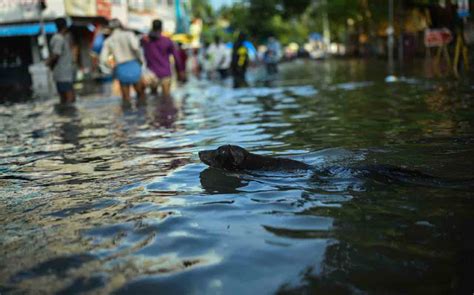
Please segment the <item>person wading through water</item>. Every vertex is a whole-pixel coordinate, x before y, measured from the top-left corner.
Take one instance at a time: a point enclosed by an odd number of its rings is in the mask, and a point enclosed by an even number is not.
[[[248,86],[245,76],[249,61],[249,57],[248,50],[244,44],[246,37],[244,33],[240,33],[233,47],[232,55],[231,68],[234,81],[234,88],[244,87]]]
[[[44,63],[51,68],[53,72],[53,77],[56,83],[57,90],[60,96],[60,102],[63,104],[75,102],[75,95],[73,87],[74,75],[75,75],[72,56],[72,53],[67,23],[64,18],[59,18],[55,20],[55,22],[58,31],[52,38],[50,42],[51,56]]]
[[[132,84],[138,96],[138,103],[143,105],[146,101],[143,83],[142,84],[141,78],[142,74],[141,67],[143,63],[143,59],[140,46],[139,41],[133,32],[124,30],[119,20],[117,19],[113,19],[109,22],[109,26],[112,31],[111,36],[105,40],[100,56],[101,65],[108,67],[113,67],[114,77],[119,81],[122,97],[122,101],[125,106],[129,106],[131,103],[130,92],[130,87]]]
[[[170,56],[173,56],[175,63],[176,70],[179,76],[178,80],[183,80],[185,75],[183,62],[180,57],[177,46],[167,37],[162,34],[162,21],[157,19],[152,22],[152,30],[149,35],[144,37],[142,41],[146,62],[148,68],[154,76],[151,80],[150,84],[152,85],[152,92],[157,93],[156,89],[161,83],[162,93],[162,97],[170,97],[171,80],[172,74],[170,60]]]

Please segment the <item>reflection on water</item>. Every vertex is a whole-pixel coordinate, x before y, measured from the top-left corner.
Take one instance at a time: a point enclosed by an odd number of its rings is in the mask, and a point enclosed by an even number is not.
[[[223,193],[221,194],[230,193],[238,193],[238,189],[247,185],[248,181],[243,180],[238,174],[234,175],[229,175],[224,171],[216,169],[210,168],[206,168],[199,175],[201,186],[208,194],[216,194]]]
[[[470,288],[474,242],[471,234],[474,223],[474,200],[471,188],[459,184],[453,186],[387,181],[386,175],[366,179],[345,168],[376,164],[403,166],[443,178],[472,178],[474,118],[471,84],[467,82],[429,81],[422,78],[404,78],[395,83],[385,84],[382,64],[348,61],[298,63],[282,66],[281,76],[268,87],[259,86],[236,90],[199,81],[177,90],[173,99],[150,98],[146,107],[123,109],[118,98],[91,97],[82,99],[75,107],[55,106],[53,100],[0,107],[0,293],[33,293],[38,292],[68,294],[81,292],[130,294],[183,293],[312,293],[335,294],[362,293],[457,293]],[[331,175],[306,173],[232,173],[209,168],[198,162],[198,150],[214,148],[223,144],[237,144],[257,153],[291,157],[314,165],[316,171],[329,171]]]

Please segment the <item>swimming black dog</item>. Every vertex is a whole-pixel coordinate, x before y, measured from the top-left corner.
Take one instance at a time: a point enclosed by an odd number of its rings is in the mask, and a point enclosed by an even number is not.
[[[422,172],[390,165],[365,165],[354,167],[329,167],[316,171],[314,167],[305,163],[296,160],[259,155],[251,153],[239,146],[233,145],[224,145],[214,150],[205,150],[199,152],[199,157],[201,161],[211,167],[231,171],[286,171],[311,170],[314,172],[313,179],[337,176],[341,171],[347,172],[354,177],[371,179],[378,182],[387,183],[392,183],[396,182],[419,185],[458,188],[470,188],[474,186],[474,179],[448,179],[429,175]]]
[[[199,152],[199,157],[202,162],[212,167],[232,171],[255,170],[268,170],[273,171],[280,170],[285,171],[304,170],[311,169],[311,166],[305,163],[294,160],[282,158],[277,158],[259,155],[251,153],[239,146],[233,145],[224,145],[214,150],[205,150]]]

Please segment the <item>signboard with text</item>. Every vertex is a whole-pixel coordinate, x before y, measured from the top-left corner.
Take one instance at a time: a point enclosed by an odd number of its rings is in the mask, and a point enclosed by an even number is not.
[[[446,28],[442,28],[444,29],[429,29],[425,30],[424,43],[426,47],[437,47],[449,44],[453,39],[453,36],[450,30]]]
[[[96,0],[96,3],[97,15],[107,17],[105,18],[109,18],[112,16],[111,11],[111,5],[110,0]]]
[[[122,23],[126,24],[128,15],[127,10],[127,0],[65,0],[66,12],[68,16],[85,17],[95,17],[100,16],[108,19],[115,18],[121,19]]]
[[[174,2],[170,1],[152,0],[128,0],[128,27],[130,28],[144,33],[150,30],[152,21],[155,19],[160,19],[163,21],[164,31],[168,33],[173,33],[176,28],[176,19]]]
[[[0,0],[0,23],[14,23],[19,22],[38,21],[40,17],[39,0]],[[47,6],[43,13],[43,17],[46,19],[53,19],[59,17],[65,16],[65,11],[64,0],[47,0]]]
[[[64,0],[65,2],[66,13],[71,16],[79,16],[84,17],[91,16],[95,15],[96,11],[96,1],[94,0]]]

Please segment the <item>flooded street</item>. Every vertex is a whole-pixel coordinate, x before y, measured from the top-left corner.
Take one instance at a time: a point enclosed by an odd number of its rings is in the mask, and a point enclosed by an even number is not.
[[[455,294],[471,284],[474,253],[474,193],[471,186],[423,185],[357,177],[343,169],[323,179],[314,176],[313,172],[233,173],[209,168],[198,160],[197,152],[227,144],[241,145],[254,153],[294,158],[319,168],[374,164],[387,164],[411,169],[446,179],[474,179],[474,81],[455,81],[447,79],[428,79],[422,71],[405,69],[405,77],[394,83],[385,83],[385,65],[384,61],[338,60],[325,62],[299,61],[284,65],[277,79],[270,86],[257,82],[255,87],[235,90],[226,85],[196,80],[175,91],[173,100],[150,98],[147,107],[122,109],[119,97],[88,96],[79,100],[75,107],[58,107],[56,99],[0,107],[0,293],[119,294],[268,294],[278,293],[363,294]]]

